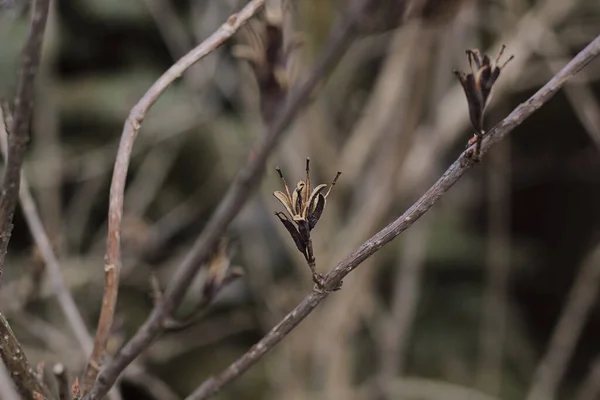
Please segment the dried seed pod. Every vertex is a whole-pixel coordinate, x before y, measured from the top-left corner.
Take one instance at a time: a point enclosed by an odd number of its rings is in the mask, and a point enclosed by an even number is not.
[[[252,68],[258,84],[261,100],[260,108],[263,120],[267,123],[272,122],[282,104],[283,104],[290,85],[287,68],[287,61],[290,50],[285,48],[284,33],[282,23],[283,19],[281,9],[267,8],[264,18],[260,20],[253,20],[242,29],[246,43],[234,47],[232,51],[235,56],[248,62]]]
[[[458,78],[466,95],[469,111],[470,120],[477,136],[477,146],[476,155],[479,151],[481,137],[485,132],[483,125],[484,112],[491,95],[494,84],[498,78],[502,69],[515,57],[511,55],[501,66],[499,61],[505,49],[503,44],[494,62],[491,62],[488,55],[482,56],[478,49],[470,49],[466,50],[471,70],[468,74],[464,72],[455,70],[453,72]]]
[[[272,194],[280,201],[287,213],[277,212],[275,213],[291,236],[297,248],[304,256],[313,274],[313,278],[317,284],[320,284],[320,275],[316,272],[315,259],[312,250],[312,244],[310,235],[310,231],[316,226],[326,206],[326,200],[341,173],[337,173],[329,188],[325,194],[321,194],[327,186],[326,184],[320,184],[311,191],[310,168],[310,159],[306,159],[306,180],[299,181],[295,189],[292,193],[281,171],[278,166],[276,169],[284,185],[285,193],[281,191],[276,191]]]

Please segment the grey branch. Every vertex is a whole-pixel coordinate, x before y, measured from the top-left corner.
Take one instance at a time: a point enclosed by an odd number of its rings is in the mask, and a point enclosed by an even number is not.
[[[12,231],[12,224],[13,216],[18,200],[21,170],[29,137],[30,120],[33,112],[34,94],[34,84],[41,58],[41,53],[50,0],[36,0],[33,6],[29,33],[24,46],[22,57],[22,63],[19,74],[17,92],[14,104],[15,110],[12,124],[9,130],[11,134],[8,143],[8,156],[5,167],[0,195],[0,285],[1,281],[7,249]]]
[[[123,370],[145,349],[149,346],[164,329],[164,322],[173,312],[182,301],[186,291],[200,267],[248,198],[264,173],[267,158],[277,145],[281,137],[299,112],[309,101],[313,92],[319,83],[335,67],[354,39],[361,10],[372,0],[364,0],[345,18],[334,27],[321,57],[306,79],[293,89],[277,117],[250,155],[245,165],[234,179],[228,191],[187,256],[176,272],[165,293],[159,306],[154,308],[149,317],[134,336],[115,356],[100,374],[86,400],[101,398],[116,381]],[[111,210],[109,214],[109,224],[113,227],[109,234],[107,256],[109,261],[118,263],[118,225],[121,215],[125,175],[121,173],[115,176],[111,190]],[[132,112],[125,129],[136,133],[139,128],[137,105]],[[115,167],[115,172],[125,170],[129,160],[119,154]],[[123,146],[131,146],[131,142],[124,139],[130,135],[124,135]],[[237,16],[238,24],[241,19],[242,11]]]
[[[120,243],[123,209],[124,191],[132,148],[146,114],[164,91],[192,65],[219,47],[229,38],[264,5],[265,0],[252,0],[238,13],[230,16],[224,24],[208,38],[184,56],[167,70],[149,89],[132,109],[125,123],[115,163],[111,185],[108,218],[108,227],[107,246],[105,258],[105,284],[101,310],[91,356],[82,378],[82,391],[85,395],[90,391],[99,373],[117,302],[121,257]]]
[[[325,276],[324,285],[326,290],[312,291],[280,322],[256,344],[221,373],[208,379],[185,400],[202,400],[214,395],[224,386],[240,376],[286,336],[328,296],[329,292],[339,286],[344,277],[388,243],[407,229],[439,200],[473,165],[469,158],[467,149],[426,192],[402,215],[369,239],[338,264]],[[564,83],[575,75],[600,53],[600,36],[598,36],[546,84],[524,103],[520,105],[485,135],[481,149],[481,155],[485,154],[492,146],[501,140],[554,96]]]

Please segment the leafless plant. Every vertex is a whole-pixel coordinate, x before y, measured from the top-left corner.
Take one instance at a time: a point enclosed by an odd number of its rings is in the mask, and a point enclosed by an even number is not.
[[[489,278],[482,309],[481,348],[476,390],[471,389],[471,358],[443,355],[442,377],[431,379],[407,376],[406,359],[423,350],[409,346],[409,338],[419,343],[429,337],[413,334],[421,329],[419,296],[432,284],[421,276],[438,249],[428,242],[439,239],[437,224],[466,204],[481,200],[470,179],[461,179],[488,150],[543,105],[600,51],[599,36],[571,61],[572,35],[559,26],[583,0],[538,2],[522,15],[510,14],[518,2],[508,2],[503,14],[516,29],[501,33],[490,49],[502,49],[495,61],[475,50],[467,50],[472,73],[450,73],[464,47],[470,47],[482,9],[473,1],[414,0],[406,1],[349,0],[329,10],[342,18],[318,22],[306,7],[307,2],[246,0],[244,9],[228,18],[235,1],[189,3],[198,47],[192,48],[187,26],[167,0],[144,0],[175,62],[150,88],[131,111],[129,103],[119,108],[119,120],[128,113],[114,166],[112,141],[101,149],[74,155],[62,150],[46,159],[44,146],[62,146],[54,100],[34,120],[34,157],[22,173],[26,135],[15,136],[31,118],[31,103],[16,102],[15,114],[3,112],[0,136],[8,161],[4,173],[21,186],[3,191],[0,206],[0,280],[15,202],[19,201],[35,246],[38,275],[11,276],[0,294],[3,312],[0,316],[0,350],[0,398],[119,399],[122,378],[162,400],[174,400],[180,397],[143,367],[144,363],[163,362],[191,354],[234,334],[260,328],[264,337],[224,370],[203,381],[186,399],[207,399],[236,380],[279,343],[278,351],[265,361],[266,389],[272,398],[373,398],[373,389],[385,397],[461,398],[499,396],[504,356],[515,357],[520,373],[532,371],[535,356],[516,353],[512,337],[514,321],[508,309],[507,243],[493,242],[489,249]],[[596,292],[590,288],[599,274],[583,268],[535,376],[529,395],[536,399],[556,393]],[[183,199],[165,190],[189,140],[183,133],[204,124],[219,157],[208,178]],[[597,105],[590,87],[590,74],[580,74],[565,94],[592,140],[597,141]],[[546,85],[491,129],[484,129],[484,110],[498,116],[497,100],[506,101],[507,87],[531,88],[552,77]],[[114,315],[118,296],[127,298],[131,289],[148,296],[149,315],[131,338],[125,338],[135,318]],[[82,287],[100,290],[104,281],[104,294],[95,338],[86,331],[84,305],[74,302]],[[107,184],[113,166],[107,226],[86,233],[95,215],[92,202]],[[432,186],[447,153],[470,123],[476,133],[463,153]],[[231,283],[242,274],[233,264],[228,240],[241,231],[245,286]],[[581,400],[591,400],[598,392],[598,368],[594,363],[577,393]],[[307,176],[295,187],[288,187],[280,170],[292,171],[310,154]],[[170,248],[170,241],[189,226],[197,232],[196,219],[204,226],[193,244],[178,241],[176,249]],[[56,296],[59,304],[47,313],[52,322],[31,313],[29,306]],[[285,189],[274,193],[285,211],[276,213],[285,230],[268,211],[279,205],[271,195],[279,180],[269,165],[272,156]],[[497,207],[490,220],[493,235],[506,235],[505,210]],[[363,371],[364,343],[378,350],[377,368]],[[51,75],[38,74],[38,85],[49,83],[36,100],[43,105],[54,87]],[[42,344],[19,343],[6,319]],[[414,229],[395,251],[379,251],[408,228]],[[28,360],[48,360],[52,356],[62,361],[53,368],[30,368]],[[16,95],[32,99],[33,74],[29,73]],[[276,243],[282,245],[292,261],[283,277]],[[381,286],[382,269],[393,266],[397,282]],[[62,315],[81,351],[70,353],[70,332],[61,332]],[[218,49],[238,31],[231,58]],[[243,300],[249,286],[252,307],[220,309]],[[502,61],[503,42],[516,56],[508,69]],[[35,281],[34,296],[20,297],[20,286]],[[61,194],[64,183],[77,183],[73,200]],[[243,122],[220,116],[231,103]],[[318,25],[303,37],[294,30],[309,21]],[[315,63],[309,53],[320,46],[324,32],[330,33]],[[184,84],[168,90],[178,96],[173,104],[165,92],[181,76]],[[238,171],[221,201],[222,182]],[[331,185],[313,185],[321,177],[336,176]],[[338,167],[345,172],[333,196],[327,196],[339,177]],[[84,372],[71,384],[65,370]],[[92,242],[85,257],[71,252],[86,248],[89,237]],[[444,206],[431,214],[433,205],[444,196]],[[376,75],[363,73],[383,60]],[[104,272],[92,265],[99,265],[105,244]],[[428,211],[430,216],[415,227],[411,225]],[[496,156],[506,158],[506,140]],[[242,128],[243,135],[220,134]],[[306,296],[310,286],[308,264],[315,286]],[[203,215],[216,204],[216,209],[207,220]],[[247,137],[255,141],[248,152]],[[457,24],[443,23],[455,16]],[[211,53],[201,65],[191,66]],[[460,179],[458,190],[448,191]],[[367,379],[356,382],[357,372]],[[169,257],[155,264],[154,257]],[[496,94],[490,104],[492,86]]]
[[[81,390],[84,395],[90,391],[102,365],[102,361],[111,327],[117,301],[121,263],[120,237],[123,201],[126,180],[132,148],[145,115],[159,97],[185,70],[220,46],[263,6],[265,0],[253,0],[237,14],[233,15],[210,37],[183,57],[159,78],[132,110],[124,128],[116,162],[114,168],[113,181],[111,185],[109,219],[109,231],[107,239],[107,249],[105,259],[105,290],[92,354],[81,383]]]
[[[440,179],[403,214],[361,245],[343,260],[338,263],[323,279],[324,290],[313,290],[281,321],[255,345],[220,374],[209,378],[190,395],[186,400],[201,400],[212,396],[228,383],[237,378],[283,339],[327,297],[331,291],[339,287],[343,278],[392,240],[407,229],[426,212],[473,166],[473,162],[464,162],[472,156],[468,148],[445,172]],[[600,53],[600,36],[598,36],[543,87],[539,90],[527,101],[519,106],[508,116],[488,132],[480,147],[482,155],[553,97],[560,88]]]

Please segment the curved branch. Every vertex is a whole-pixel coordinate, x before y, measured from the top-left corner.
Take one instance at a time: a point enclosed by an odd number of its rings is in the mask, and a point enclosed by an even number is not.
[[[122,371],[145,349],[149,346],[164,329],[164,322],[180,304],[188,288],[202,263],[206,259],[233,219],[237,215],[264,173],[267,158],[277,145],[280,138],[299,112],[308,102],[313,92],[321,80],[335,67],[350,45],[356,34],[362,11],[372,0],[364,0],[352,8],[350,15],[334,27],[321,57],[306,79],[292,89],[280,112],[259,143],[251,152],[245,166],[238,173],[220,204],[183,262],[178,268],[159,304],[131,340],[119,351],[108,365],[103,369],[86,400],[101,398],[116,381]],[[114,241],[119,241],[117,236]]]
[[[184,56],[168,69],[150,88],[132,109],[124,127],[120,142],[111,183],[108,218],[108,225],[107,248],[105,258],[105,285],[102,305],[95,337],[93,350],[83,376],[81,388],[84,394],[90,390],[100,370],[102,359],[112,323],[118,296],[119,277],[121,265],[120,242],[123,208],[124,192],[131,152],[142,122],[146,114],[164,91],[192,65],[221,46],[230,37],[264,5],[265,0],[251,0],[239,13],[231,15],[225,23],[207,39]]]
[[[249,350],[218,375],[209,378],[189,396],[185,400],[202,400],[214,395],[224,386],[239,377],[286,336],[328,296],[330,292],[340,285],[344,277],[388,243],[407,229],[436,203],[473,165],[469,158],[468,148],[446,171],[428,191],[402,215],[368,240],[333,268],[325,277],[324,282],[325,290],[313,290],[279,323],[256,344]],[[553,97],[566,81],[573,77],[600,53],[600,36],[598,36],[545,85],[528,100],[520,105],[508,116],[486,134],[481,147],[482,155]]]

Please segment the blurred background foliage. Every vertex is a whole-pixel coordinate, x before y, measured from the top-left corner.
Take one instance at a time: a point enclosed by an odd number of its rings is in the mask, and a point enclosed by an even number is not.
[[[600,244],[600,62],[594,61],[577,78],[494,149],[421,220],[347,278],[342,291],[332,296],[261,362],[217,397],[223,399],[330,399],[377,398],[386,387],[388,398],[433,399],[476,398],[521,399],[527,395],[566,301],[577,294],[572,290],[576,275],[589,264],[600,270],[600,259],[591,255]],[[290,183],[302,176],[305,156],[313,161],[313,179],[327,183],[338,169],[344,172],[313,237],[319,270],[323,272],[406,209],[461,152],[471,134],[464,95],[451,70],[468,68],[464,50],[475,46],[495,55],[503,42],[515,58],[502,73],[484,122],[488,129],[541,86],[600,31],[600,3],[596,0],[429,0],[414,9],[401,0],[388,0],[365,19],[364,31],[306,111],[298,119],[269,162],[268,171],[256,193],[228,230],[233,263],[245,269],[245,276],[223,289],[201,322],[185,330],[165,334],[140,359],[143,369],[172,389],[170,393],[153,393],[147,381],[125,378],[121,384],[123,399],[182,398],[210,374],[218,372],[251,346],[290,310],[312,287],[309,270],[273,214],[280,206],[270,194],[281,187],[274,167],[279,164]],[[54,3],[40,72],[31,144],[25,170],[72,291],[91,331],[95,328],[101,299],[108,190],[120,132],[132,106],[160,74],[243,5],[239,0],[67,0]],[[231,55],[232,41],[196,65],[162,96],[148,115],[134,149],[126,196],[123,238],[126,255],[111,352],[135,331],[152,309],[149,276],[153,271],[164,286],[262,133],[256,84],[248,66]],[[86,356],[74,349],[72,335],[56,303],[22,216],[17,214],[0,302],[32,361],[63,362],[78,375]],[[563,347],[567,360],[565,377],[558,384],[558,398],[599,399],[600,311],[597,299],[589,310],[578,310],[585,325],[572,353]],[[294,28],[303,34],[304,46],[293,55],[293,73],[302,76],[317,57],[335,16],[347,9],[347,1],[295,0]],[[26,2],[0,1],[0,96],[8,100],[14,95],[18,62],[27,27]],[[203,272],[188,296],[190,305],[202,286]],[[597,291],[599,278],[594,274],[586,281]]]

